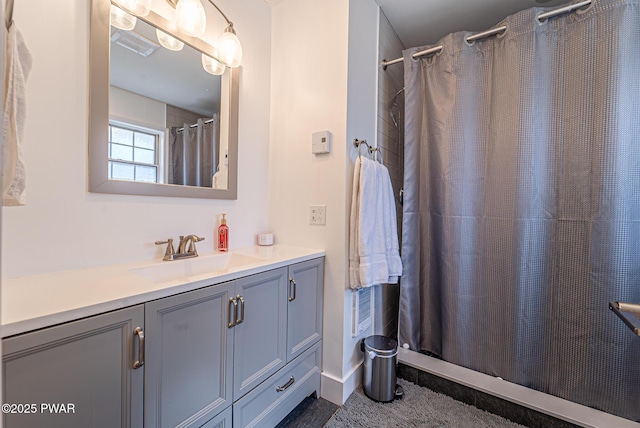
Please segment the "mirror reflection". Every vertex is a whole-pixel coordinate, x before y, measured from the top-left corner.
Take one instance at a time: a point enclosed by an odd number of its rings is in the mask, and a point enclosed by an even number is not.
[[[141,20],[137,20],[134,29],[126,31],[112,26],[110,30],[110,93],[107,173],[110,180],[119,180],[228,189],[228,142],[227,127],[220,124],[226,121],[223,91],[226,76],[211,75],[202,66],[202,53],[173,38],[159,38],[167,35]]]

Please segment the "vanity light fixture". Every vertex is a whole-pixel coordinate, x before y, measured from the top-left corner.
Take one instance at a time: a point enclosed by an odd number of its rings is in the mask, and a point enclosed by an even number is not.
[[[123,30],[128,31],[132,30],[135,26],[137,22],[137,18],[111,3],[110,10],[110,21],[113,26],[119,29]]]
[[[200,0],[165,0],[176,9],[176,14],[177,24],[180,30],[195,37],[200,37],[204,34],[206,27],[206,14]],[[234,29],[233,24],[221,10],[212,0],[207,1],[220,13],[228,24],[219,40],[218,52],[220,61],[225,65],[232,68],[239,66],[242,60],[242,47]]]
[[[147,16],[151,9],[151,0],[114,0],[122,9],[134,15],[141,17]]]
[[[178,0],[177,4],[175,4],[177,24],[178,28],[187,34],[196,37],[200,37],[205,34],[206,26],[206,16],[204,8],[200,2],[200,0]],[[170,0],[169,4],[174,4]]]
[[[183,42],[156,28],[156,35],[159,42],[163,47],[169,50],[174,51],[178,51],[182,50],[184,46]]]
[[[215,59],[207,55],[202,54],[202,65],[205,71],[211,74],[216,75],[223,75],[226,69],[225,65],[221,63]]]

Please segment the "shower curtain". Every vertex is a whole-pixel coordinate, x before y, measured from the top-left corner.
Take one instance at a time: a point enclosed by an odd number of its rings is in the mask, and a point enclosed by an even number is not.
[[[204,119],[198,119],[196,126],[191,128],[189,123],[180,128],[176,127],[171,128],[171,140],[168,152],[168,183],[204,187],[212,187],[212,178],[216,168],[219,146],[219,117],[216,113],[211,122],[205,123]]]
[[[402,249],[404,271],[400,296],[399,341],[418,351],[433,353],[444,360],[633,420],[640,420],[640,342],[608,308],[608,301],[640,302],[640,0],[595,0],[588,9],[539,23],[535,19],[542,9],[529,9],[506,18],[504,35],[467,44],[463,38],[471,33],[454,33],[440,41],[444,51],[430,58],[412,59],[411,54],[426,47],[404,51],[406,99],[405,168]]]

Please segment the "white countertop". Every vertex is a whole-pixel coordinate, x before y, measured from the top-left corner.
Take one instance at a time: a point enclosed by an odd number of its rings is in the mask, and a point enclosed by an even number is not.
[[[181,263],[192,259],[179,260],[168,262],[159,260],[89,268],[3,280],[1,302],[2,306],[1,317],[2,338],[134,305],[211,285],[217,284],[257,273],[324,256],[324,250],[310,249],[278,245],[266,247],[251,247],[231,250],[231,253],[259,258],[257,261],[234,268],[225,269],[163,282],[153,281],[133,272],[137,269],[172,263]],[[220,253],[201,253],[199,257],[205,258]]]

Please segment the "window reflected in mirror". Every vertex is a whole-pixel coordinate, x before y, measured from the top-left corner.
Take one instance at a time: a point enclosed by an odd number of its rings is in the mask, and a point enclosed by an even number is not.
[[[228,136],[221,124],[225,119],[225,101],[221,95],[228,76],[218,76],[206,72],[202,65],[202,53],[185,44],[173,44],[173,49],[165,48],[158,40],[158,30],[139,19],[133,29],[128,32],[111,26],[110,61],[109,146],[108,167],[108,179],[227,189],[228,183]]]

